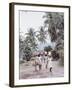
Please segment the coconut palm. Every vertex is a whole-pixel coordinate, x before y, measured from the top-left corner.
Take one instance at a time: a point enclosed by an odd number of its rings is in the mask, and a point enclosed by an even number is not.
[[[48,24],[48,33],[50,34],[51,40],[51,41],[56,43],[55,50],[60,54],[60,58],[63,59],[62,57],[64,56],[64,14],[60,12],[61,13],[57,12],[59,13],[55,12],[49,12],[44,14],[46,15],[42,17],[45,18],[45,19],[44,23],[46,27]],[[62,61],[63,61],[63,60],[62,59]]]
[[[36,40],[35,33],[33,28],[31,28],[27,31],[29,32],[25,34],[26,36],[25,40],[25,44],[26,44],[31,47],[32,50],[36,50],[37,48]]]
[[[45,14],[46,15],[42,17],[45,18],[44,25],[45,23],[45,26],[49,24],[48,29],[48,31],[51,37],[51,41],[54,42],[56,41],[59,36],[57,34],[57,30],[58,28],[60,33],[62,31],[63,33],[64,29],[64,14],[62,13],[53,12],[49,12]],[[61,35],[63,35],[62,32]],[[57,36],[58,36],[58,37],[57,38]]]
[[[46,41],[46,32],[45,32],[43,27],[41,25],[39,32],[37,36],[38,40],[42,43],[45,43]]]

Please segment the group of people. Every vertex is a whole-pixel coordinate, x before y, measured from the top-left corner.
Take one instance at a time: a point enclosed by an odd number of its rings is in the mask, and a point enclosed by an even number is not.
[[[44,52],[43,54],[39,54],[35,56],[35,70],[37,71],[39,67],[39,70],[41,70],[43,65],[45,65],[45,67],[47,70],[48,68],[51,73],[52,71],[52,57],[51,52]]]

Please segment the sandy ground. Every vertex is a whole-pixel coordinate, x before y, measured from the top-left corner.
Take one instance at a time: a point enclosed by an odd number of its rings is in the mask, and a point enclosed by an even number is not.
[[[45,69],[45,67],[43,64],[42,70],[38,71],[35,71],[35,68],[31,62],[20,64],[20,73],[19,78],[22,79],[27,79],[40,78],[46,78],[50,77],[48,78],[57,77],[63,77],[64,75],[64,67],[59,65],[58,61],[53,61],[53,69],[51,73],[49,70],[50,69]]]

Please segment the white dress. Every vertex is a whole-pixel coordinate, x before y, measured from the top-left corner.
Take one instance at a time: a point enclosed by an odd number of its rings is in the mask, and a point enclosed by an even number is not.
[[[45,56],[45,63],[49,62],[48,61],[48,56]]]
[[[48,57],[48,66],[49,68],[53,66],[52,61],[52,57]]]
[[[41,56],[39,57],[37,56],[35,61],[37,65],[38,64],[41,64]]]
[[[42,64],[42,57],[40,56],[39,58],[38,56],[39,64]]]

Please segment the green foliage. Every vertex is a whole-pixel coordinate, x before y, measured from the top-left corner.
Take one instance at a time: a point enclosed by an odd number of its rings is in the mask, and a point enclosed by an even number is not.
[[[35,35],[34,29],[32,28],[30,28],[28,32],[27,34],[26,32],[26,36],[25,43],[33,49],[31,50],[36,50],[37,48],[36,40]]]
[[[52,53],[53,60],[58,60],[60,58],[59,53],[56,52],[58,51],[53,50]]]
[[[23,54],[23,42],[21,38],[21,36],[19,36],[19,58],[21,58]]]
[[[25,34],[25,38],[26,37],[22,42],[20,38],[19,43],[21,44],[19,45],[20,49],[20,56],[23,56],[23,60],[25,60],[29,61],[30,60],[32,56],[32,52],[37,49],[37,46],[35,37],[35,33],[33,28],[31,28],[27,31],[29,32]]]
[[[64,65],[64,49],[60,49],[62,50],[58,50],[60,57],[60,65]]]
[[[36,31],[32,28],[29,28],[28,32],[25,34],[25,37],[23,41],[20,36],[19,40],[19,44],[20,42],[19,46],[20,52],[20,54],[21,56],[23,52],[23,59],[28,61],[29,60],[31,59],[31,54],[34,52],[32,51],[36,51],[38,47],[36,46],[38,45],[37,42],[38,41],[42,43],[42,44],[46,42],[47,37],[47,33],[49,33],[51,41],[51,42],[55,42],[55,46],[56,45],[54,49],[55,51],[52,52],[53,58],[58,59],[60,56],[61,61],[62,59],[62,64],[64,60],[63,56],[64,58],[64,13],[54,12],[46,12],[44,16],[42,17],[45,18],[44,25],[45,26],[41,26],[39,30],[40,31]],[[47,52],[52,50],[52,47],[50,46],[44,47],[44,50],[47,51]],[[46,26],[48,29],[49,30],[46,29],[45,31]]]
[[[45,26],[49,24],[48,31],[51,37],[51,41],[54,42],[56,41],[58,37],[57,33],[57,29],[59,29],[60,34],[62,30],[63,32],[64,28],[64,14],[60,12],[61,13],[53,12],[48,12],[48,14],[47,12],[43,18],[46,18],[44,22]],[[61,35],[63,35],[62,33]]]
[[[46,32],[45,32],[43,27],[41,27],[38,35],[37,36],[37,37],[40,42],[45,43],[46,41]]]
[[[44,13],[46,14],[42,17],[45,18],[44,25],[45,23],[45,27],[47,27],[48,24],[48,31],[51,38],[51,41],[56,43],[56,45],[54,49],[55,51],[53,51],[53,56],[55,59],[58,55],[57,56],[56,52],[59,54],[59,59],[60,57],[62,64],[64,61],[64,13],[58,12],[47,12],[49,13]]]
[[[29,61],[30,60],[32,55],[31,48],[27,46],[26,46],[24,50],[23,51],[24,55],[23,53],[23,59]]]

